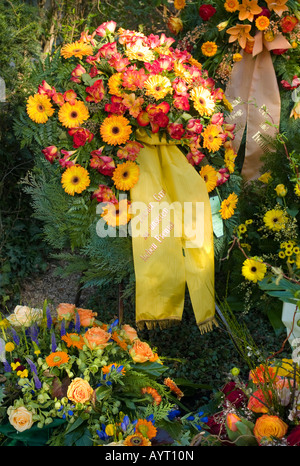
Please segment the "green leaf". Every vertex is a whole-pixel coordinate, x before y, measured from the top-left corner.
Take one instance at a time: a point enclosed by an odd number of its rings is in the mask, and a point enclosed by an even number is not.
[[[168,368],[165,366],[161,364],[154,362],[146,362],[144,363],[136,363],[133,367],[135,371],[142,372],[148,374],[149,376],[158,377],[162,375]]]

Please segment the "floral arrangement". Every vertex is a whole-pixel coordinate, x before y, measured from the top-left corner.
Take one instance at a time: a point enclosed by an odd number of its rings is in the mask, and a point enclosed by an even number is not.
[[[188,160],[205,180],[208,193],[219,196],[221,205],[219,215],[226,223],[235,213],[239,194],[233,191],[233,185],[238,186],[238,173],[235,167],[236,154],[232,146],[235,125],[226,122],[226,117],[231,107],[222,89],[217,87],[215,82],[189,52],[172,47],[175,40],[162,34],[146,36],[142,33],[118,28],[113,20],[99,26],[91,35],[86,31],[82,33],[80,39],[73,43],[64,45],[55,54],[55,59],[62,61],[66,78],[64,87],[52,77],[51,81],[42,80],[35,94],[29,96],[27,103],[28,131],[36,132],[43,126],[56,129],[48,146],[40,148],[46,159],[53,167],[57,167],[57,176],[61,178],[61,185],[65,193],[75,199],[81,198],[83,204],[96,206],[97,202],[106,204],[101,215],[109,226],[117,227],[128,223],[131,217],[129,192],[139,179],[138,155],[143,146],[139,139],[140,130],[144,130],[149,135],[157,133],[178,144]],[[120,193],[127,194],[127,198],[120,200]]]
[[[17,306],[12,314],[6,317],[2,316],[1,324],[2,336],[0,340],[0,432],[8,441],[16,441],[37,445],[46,429],[52,431],[43,442],[52,445],[111,445],[116,443],[124,446],[177,445],[188,445],[201,423],[201,413],[192,416],[188,413],[179,416],[178,405],[184,394],[174,381],[166,374],[167,368],[149,344],[140,340],[135,329],[127,324],[119,325],[117,320],[107,325],[97,319],[97,314],[91,310],[78,308],[71,304],[61,302],[54,316],[45,302],[43,309],[34,309],[27,306]]]
[[[216,394],[214,402],[218,405],[218,410],[208,417],[205,429],[208,433],[206,440],[210,445],[213,441],[223,446],[299,446],[300,442],[299,414],[299,365],[298,350],[294,351],[292,359],[271,359],[266,361],[250,370],[247,382],[241,377],[239,368],[233,368],[227,382],[221,390]]]
[[[181,40],[184,45],[198,50],[197,58],[203,62],[203,66],[213,75],[215,79],[225,84],[229,79],[233,64],[243,59],[242,51],[246,54],[252,54],[255,38],[258,33],[262,33],[264,41],[271,42],[280,34],[290,43],[290,49],[275,49],[271,51],[275,68],[276,68],[276,58],[282,56],[287,67],[295,66],[299,70],[299,47],[300,33],[299,22],[300,16],[298,3],[292,0],[265,1],[259,0],[215,0],[217,1],[201,4],[199,9],[200,23],[193,29],[187,31]],[[182,22],[187,24],[188,29],[191,21],[189,17],[189,4],[181,12]],[[283,72],[281,68],[279,74]]]

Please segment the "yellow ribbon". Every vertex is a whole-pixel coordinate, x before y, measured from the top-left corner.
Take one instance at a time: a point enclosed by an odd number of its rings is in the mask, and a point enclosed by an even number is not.
[[[205,182],[174,143],[168,143],[164,138],[160,140],[157,134],[149,138],[143,129],[139,134],[138,140],[144,145],[137,160],[140,167],[140,178],[131,191],[131,197],[133,216],[131,222],[133,254],[136,280],[136,322],[139,329],[145,325],[150,329],[157,324],[164,327],[181,320],[184,307],[185,289],[187,284],[197,324],[201,332],[211,330],[213,323],[217,325],[214,316],[215,312],[214,291],[214,253],[212,220],[210,204]]]
[[[281,105],[279,89],[270,51],[276,49],[287,49],[291,47],[288,41],[280,34],[276,35],[273,41],[269,42],[264,39],[263,33],[259,30],[254,39],[254,45],[252,55],[244,53],[241,61],[234,64],[230,80],[226,89],[226,96],[233,106],[233,110],[230,117],[231,121],[237,123],[235,140],[232,142],[237,152],[241,143],[245,128],[247,132],[246,139],[245,158],[242,171],[243,176],[248,180],[256,179],[260,175],[261,159],[263,151],[264,142],[260,135],[267,135],[274,137],[278,129],[280,118]],[[271,126],[267,121],[272,122]]]

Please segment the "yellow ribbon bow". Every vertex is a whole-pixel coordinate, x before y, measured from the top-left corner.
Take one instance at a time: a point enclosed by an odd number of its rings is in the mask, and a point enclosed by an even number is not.
[[[231,121],[237,122],[235,137],[233,144],[237,152],[241,143],[245,128],[247,132],[246,139],[245,157],[242,172],[243,176],[248,180],[256,179],[260,174],[259,170],[262,164],[261,159],[264,143],[262,135],[274,136],[278,130],[280,119],[281,103],[279,89],[270,51],[276,49],[289,49],[291,46],[287,40],[280,34],[276,35],[271,42],[266,41],[262,31],[259,31],[254,38],[254,43],[252,55],[244,52],[242,60],[234,64],[230,80],[226,89],[226,96],[233,106],[233,110],[230,117]]]
[[[139,180],[130,192],[132,215],[131,225],[132,243],[136,282],[136,323],[139,328],[147,327],[152,329],[157,323],[162,327],[167,327],[172,322],[181,320],[184,306],[185,288],[187,284],[197,324],[201,332],[210,331],[214,322],[217,326],[214,316],[215,311],[214,294],[214,255],[212,218],[209,198],[205,182],[174,143],[168,143],[164,137],[160,140],[157,134],[148,137],[144,130],[141,130],[138,139],[145,147],[139,152],[138,162],[140,169]]]

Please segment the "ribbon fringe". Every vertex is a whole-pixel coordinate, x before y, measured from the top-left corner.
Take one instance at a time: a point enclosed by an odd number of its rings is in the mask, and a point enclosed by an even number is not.
[[[159,326],[161,330],[169,328],[172,326],[181,324],[181,320],[177,319],[164,319],[162,320],[144,320],[136,322],[136,327],[137,325],[138,330],[142,330],[146,327],[149,330],[153,330]],[[217,320],[213,316],[213,318],[204,322],[197,324],[201,334],[202,335],[209,332],[213,330],[213,325],[219,327]]]
[[[216,325],[214,326],[219,327],[217,320],[214,318],[211,319],[211,320],[203,322],[204,323],[199,323],[197,324],[201,334],[202,335],[209,332],[213,330],[213,325]]]
[[[152,330],[158,327],[159,326],[161,330],[166,329],[170,327],[175,325],[179,325],[181,321],[177,319],[165,319],[161,320],[144,320],[136,322],[136,327],[137,325],[138,330],[143,330],[145,326],[146,326],[148,330]]]

